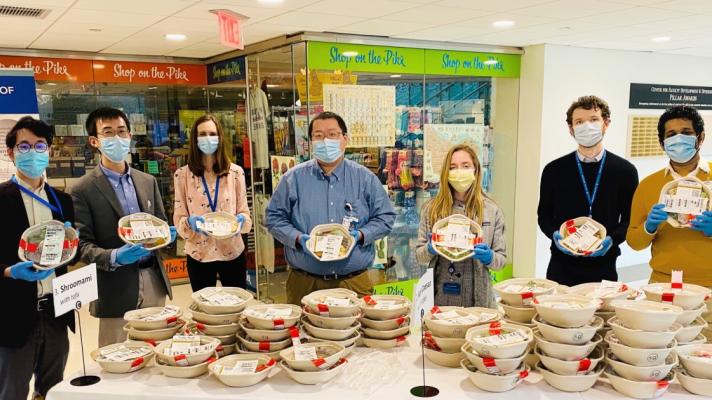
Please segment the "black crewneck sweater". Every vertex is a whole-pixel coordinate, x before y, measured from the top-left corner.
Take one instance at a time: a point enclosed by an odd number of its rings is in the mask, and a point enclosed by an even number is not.
[[[567,255],[558,250],[552,242],[551,249],[551,257],[547,274],[548,278],[567,285],[599,281],[603,279],[617,280],[616,260],[620,253],[619,245],[624,241],[629,223],[632,198],[639,182],[637,171],[631,163],[607,150],[606,158],[597,195],[593,205],[593,219],[605,226],[608,234],[613,239],[613,245],[606,255],[601,257],[576,257]],[[566,220],[590,214],[588,202],[576,162],[577,152],[573,152],[551,162],[544,168],[541,179],[538,213],[538,223],[541,230],[547,237],[551,237]],[[600,162],[587,163],[581,162],[582,167],[591,195],[593,192]]]

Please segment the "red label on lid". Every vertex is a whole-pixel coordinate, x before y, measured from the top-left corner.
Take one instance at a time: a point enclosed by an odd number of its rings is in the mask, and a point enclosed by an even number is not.
[[[328,316],[329,314],[329,309],[328,305],[321,303],[317,305],[318,310],[321,315],[324,315]]]
[[[148,339],[143,341],[153,346],[154,348],[156,345],[156,341],[152,339]]]
[[[488,368],[494,367],[498,366],[496,364],[496,360],[493,358],[483,358],[482,360],[484,365]]]
[[[519,377],[520,379],[524,379],[529,376],[529,371],[525,369],[519,373]]]
[[[212,357],[210,357],[207,361],[208,364],[210,364],[218,360],[216,359],[218,358]]]
[[[669,381],[665,380],[660,380],[662,381],[657,381],[657,386],[660,390],[660,388],[665,388],[669,386]]]
[[[174,325],[178,320],[178,318],[174,316],[175,317],[170,317],[166,319],[166,324],[169,326]]]
[[[275,329],[284,329],[285,323],[283,319],[276,319],[274,320],[273,321],[273,325]]]
[[[398,344],[402,343],[406,341],[406,337],[405,336],[401,336],[397,338],[396,339],[397,344]]]
[[[316,367],[320,369],[322,369],[326,367],[326,360],[323,358],[317,358],[319,359],[315,359],[311,360],[312,364]]]
[[[259,342],[259,351],[262,352],[269,352],[270,350],[270,342],[266,341],[263,341]]]
[[[203,331],[204,331],[206,327],[205,326],[204,324],[200,323],[196,323],[196,325],[195,325],[198,330]]]
[[[365,304],[370,305],[374,305],[378,303],[370,296],[364,296],[363,299],[365,303]]]
[[[661,301],[664,302],[672,303],[674,299],[674,294],[672,293],[664,293],[663,292]]]
[[[442,311],[440,309],[438,306],[434,306],[435,307],[432,307],[430,312],[432,313],[430,314],[436,314]]]
[[[682,282],[672,282],[671,284],[671,288],[674,289],[682,289],[683,285]]]
[[[565,221],[565,226],[568,227],[574,226],[575,225],[575,221],[572,219]]]
[[[399,326],[403,325],[406,321],[406,318],[404,317],[399,317],[396,321]],[[431,334],[428,332],[426,332],[426,335]]]
[[[134,368],[139,366],[143,364],[145,360],[144,359],[143,357],[137,357],[131,364],[131,368]]]
[[[569,234],[572,234],[576,232],[577,230],[578,229],[574,226],[569,226],[571,227],[567,227],[566,229]]]
[[[579,363],[578,372],[585,372],[589,370],[591,366],[591,360],[587,358],[580,360]]]
[[[299,329],[295,326],[291,327],[290,327],[289,331],[292,338],[299,338],[300,334],[300,333]]]

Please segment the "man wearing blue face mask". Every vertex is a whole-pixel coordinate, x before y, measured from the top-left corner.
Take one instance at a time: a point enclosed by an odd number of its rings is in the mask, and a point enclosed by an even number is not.
[[[604,100],[594,96],[585,96],[572,103],[566,114],[569,133],[579,145],[577,150],[549,163],[542,172],[538,216],[540,230],[552,239],[551,256],[547,272],[547,278],[568,286],[604,280],[617,281],[616,261],[620,253],[619,245],[624,241],[629,222],[631,201],[638,182],[638,173],[631,163],[604,148],[603,140],[610,124],[610,108]],[[569,220],[582,216],[590,217],[604,226],[608,235],[598,249],[587,255],[575,255],[561,244],[560,226]]]
[[[374,259],[374,242],[390,233],[395,219],[395,213],[388,197],[376,175],[361,165],[344,158],[344,153],[348,140],[346,123],[338,114],[325,112],[311,120],[309,128],[314,160],[300,164],[286,173],[275,190],[266,211],[267,227],[274,237],[284,245],[287,260],[291,268],[286,282],[287,302],[299,305],[303,296],[315,290],[340,287],[349,289],[363,295],[371,294],[373,285],[381,282],[373,282],[366,271]],[[357,244],[347,259],[338,261],[319,261],[305,246],[312,228],[323,224],[341,224],[348,227]]]
[[[119,238],[117,230],[119,219],[124,216],[140,212],[152,214],[166,221],[163,204],[156,179],[152,176],[130,167],[126,161],[129,151],[131,139],[130,122],[122,111],[113,108],[103,107],[89,113],[86,124],[90,145],[101,153],[101,160],[98,166],[79,180],[71,189],[76,215],[77,225],[80,229],[80,248],[83,262],[97,264],[99,299],[90,305],[91,314],[100,319],[99,332],[99,346],[125,341],[126,334],[123,330],[125,312],[139,308],[164,306],[166,295],[172,296],[171,287],[159,254],[147,250],[141,245],[127,245]],[[171,241],[175,240],[175,228],[171,226]]]
[[[35,269],[32,261],[22,262],[18,257],[18,244],[23,233],[29,227],[56,219],[70,225],[74,222],[74,211],[70,196],[46,183],[44,173],[48,164],[53,137],[52,128],[43,122],[29,117],[23,117],[8,133],[5,139],[8,155],[14,161],[17,171],[10,180],[0,183],[0,208],[3,214],[3,230],[0,242],[0,302],[5,313],[6,325],[0,333],[0,399],[27,399],[30,380],[35,375],[34,398],[45,396],[51,387],[62,381],[69,351],[67,328],[74,329],[74,314],[70,313],[54,318],[52,280],[68,271],[65,265],[54,270],[40,271]]]
[[[644,179],[636,191],[633,203],[630,227],[626,238],[631,248],[641,251],[651,245],[652,257],[650,263],[652,270],[651,281],[660,282],[670,282],[672,270],[683,270],[685,282],[712,287],[712,257],[712,212],[706,211],[694,218],[689,228],[675,228],[667,223],[668,215],[664,210],[664,204],[658,204],[662,188],[668,182],[686,177],[696,177],[709,185],[712,180],[712,164],[701,157],[700,148],[705,138],[704,121],[698,112],[693,107],[679,106],[668,109],[660,118],[658,125],[658,138],[660,143],[670,160],[668,166]]]

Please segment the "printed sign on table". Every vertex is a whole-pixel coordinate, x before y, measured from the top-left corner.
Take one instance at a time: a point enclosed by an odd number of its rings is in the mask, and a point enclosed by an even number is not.
[[[424,275],[420,279],[414,288],[412,313],[411,318],[411,326],[421,326],[421,309],[427,313],[434,305],[434,277],[432,268],[428,268]]]
[[[56,278],[52,280],[55,316],[58,317],[73,310],[81,308],[84,305],[98,299],[97,278],[96,263],[90,264]]]

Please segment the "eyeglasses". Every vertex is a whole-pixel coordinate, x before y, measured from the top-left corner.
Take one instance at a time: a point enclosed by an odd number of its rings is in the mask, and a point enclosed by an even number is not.
[[[332,131],[325,132],[321,131],[316,131],[312,132],[312,140],[315,141],[321,141],[325,139],[325,138],[332,139],[339,139],[343,134],[343,132],[334,130]]]
[[[130,135],[130,131],[125,128],[121,128],[116,131],[109,130],[105,130],[100,132],[102,136],[107,137],[113,137],[118,136],[122,138],[128,138]]]
[[[39,153],[43,153],[48,150],[49,146],[46,142],[37,142],[33,145],[26,142],[22,142],[15,146],[21,154],[27,153],[34,148],[35,152]]]

